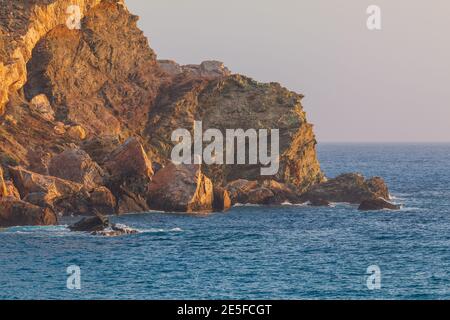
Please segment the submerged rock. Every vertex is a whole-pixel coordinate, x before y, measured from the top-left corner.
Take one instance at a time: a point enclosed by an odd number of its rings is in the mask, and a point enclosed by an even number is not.
[[[376,199],[364,200],[360,205],[358,209],[358,210],[363,211],[371,211],[387,209],[392,210],[400,210],[401,206],[389,202],[381,198]]]

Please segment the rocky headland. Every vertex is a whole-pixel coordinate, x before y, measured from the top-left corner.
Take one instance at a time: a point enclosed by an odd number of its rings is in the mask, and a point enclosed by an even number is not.
[[[48,0],[14,1],[0,0],[0,227],[23,225],[49,225],[58,223],[58,218],[65,215],[98,216],[163,210],[170,212],[203,213],[226,210],[236,203],[249,204],[280,205],[287,202],[326,206],[333,202],[346,202],[360,205],[360,210],[398,209],[389,202],[388,188],[381,178],[366,179],[359,174],[348,174],[332,179],[326,179],[317,160],[315,135],[302,105],[302,95],[288,90],[277,83],[260,83],[242,75],[234,74],[218,61],[206,61],[198,65],[183,66],[168,60],[158,60],[147,39],[137,25],[138,17],[128,11],[123,1],[105,0]],[[171,140],[171,133],[180,127],[193,131],[195,120],[201,120],[205,129],[265,129],[278,128],[280,132],[280,169],[275,176],[262,177],[258,165],[174,165],[169,158],[174,144]],[[72,30],[65,25],[68,18],[67,9],[70,5],[78,5],[81,11],[81,28]],[[110,234],[121,231],[108,224]]]

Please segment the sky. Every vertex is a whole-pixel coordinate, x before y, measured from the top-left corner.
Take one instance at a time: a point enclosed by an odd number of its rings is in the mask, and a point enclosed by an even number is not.
[[[309,121],[313,123],[318,142],[450,142],[450,0],[425,1],[421,0],[346,0],[342,1],[320,0],[125,0],[131,12],[140,16],[139,27],[143,29],[159,59],[171,59],[183,64],[199,63],[205,60],[221,60],[235,73],[243,74],[262,82],[278,82],[289,89],[305,95],[303,102]],[[367,9],[372,4],[381,8],[381,30],[368,30],[367,25]]]

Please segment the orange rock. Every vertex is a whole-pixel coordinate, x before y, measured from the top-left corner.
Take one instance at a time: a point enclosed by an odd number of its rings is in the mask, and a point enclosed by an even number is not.
[[[4,180],[3,174],[3,170],[0,166],[0,198],[5,197],[7,197],[9,194],[7,187]]]
[[[60,122],[58,122],[54,128],[54,132],[58,135],[63,135],[67,132],[66,131],[64,124]]]
[[[82,140],[86,139],[87,135],[85,129],[81,126],[77,125],[75,126],[69,127],[67,131],[67,135],[71,138],[75,140]]]
[[[53,110],[47,97],[45,94],[41,94],[36,96],[30,101],[30,106],[32,110],[38,114],[44,119],[48,121],[54,121],[54,110]]]
[[[213,186],[211,180],[202,173],[199,165],[176,165],[171,163],[164,168],[158,171],[155,175],[149,189],[149,204],[151,209],[162,210],[169,212],[204,213],[212,212],[214,195]]]
[[[24,226],[33,225],[39,226],[46,225],[53,225],[57,224],[57,216],[50,208],[42,208],[23,201],[11,198],[4,198],[0,200],[0,227]]]
[[[85,151],[78,149],[69,149],[52,158],[48,167],[49,173],[52,176],[82,184],[87,187],[94,187],[103,184],[103,177],[105,174],[102,168],[90,158],[90,157]]]

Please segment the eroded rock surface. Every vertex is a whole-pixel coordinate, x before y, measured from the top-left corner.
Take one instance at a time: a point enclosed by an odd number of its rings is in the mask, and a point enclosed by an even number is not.
[[[53,210],[62,214],[81,215],[145,212],[151,209],[190,212],[205,212],[225,210],[235,203],[279,204],[300,202],[323,203],[339,201],[356,203],[376,197],[389,198],[389,191],[381,178],[366,180],[357,176],[347,176],[325,182],[316,154],[316,141],[312,125],[308,122],[302,103],[303,95],[288,90],[277,83],[260,83],[245,76],[231,73],[221,61],[205,61],[198,65],[180,65],[173,61],[158,60],[147,39],[137,25],[138,18],[130,13],[122,0],[46,0],[18,1],[0,0],[0,165],[5,169],[8,180],[0,182],[0,194],[22,199],[19,206]],[[170,156],[174,143],[170,138],[175,129],[183,128],[193,132],[194,121],[203,121],[203,132],[211,128],[218,129],[224,134],[227,129],[280,129],[279,171],[272,176],[261,176],[261,165],[202,165],[201,170],[193,166],[173,167]],[[80,29],[67,28],[67,8],[78,4],[81,14]]]
[[[284,203],[289,203],[293,204],[301,202],[295,187],[291,187],[286,184],[283,184],[273,180],[257,181],[251,181],[243,179],[239,179],[230,183],[226,186],[226,189],[229,193],[232,204],[255,204],[276,205],[280,205]]]
[[[360,205],[358,209],[361,211],[371,211],[387,209],[392,210],[400,210],[401,206],[391,203],[382,198],[380,198],[376,199],[364,200]]]
[[[389,200],[389,191],[383,179],[378,177],[371,178],[366,180],[361,174],[353,173],[341,175],[335,178],[313,186],[309,191],[302,195],[301,200],[315,202],[322,201],[358,204],[366,200],[376,199],[380,197]]]
[[[109,237],[113,237],[134,234],[138,233],[138,231],[123,225],[111,223],[107,217],[99,214],[93,217],[85,218],[70,226],[69,225],[69,230],[76,232],[85,232],[89,233],[93,235]]]
[[[170,163],[164,168],[158,171],[155,175],[149,189],[149,204],[151,209],[168,211],[169,212],[184,212],[193,213],[198,212],[205,213],[213,211],[214,192],[211,180],[202,173],[200,166],[196,165],[177,165]]]
[[[104,187],[89,188],[81,184],[51,176],[45,176],[27,170],[21,167],[10,168],[10,172],[23,200],[38,206],[45,208],[50,208],[58,213],[65,215],[91,215],[97,212],[107,214],[111,214],[115,212],[116,200],[110,191]]]
[[[52,158],[49,165],[49,175],[82,184],[87,187],[95,188],[96,186],[103,185],[105,174],[104,170],[96,163],[95,163],[85,151],[75,148],[69,149]]]
[[[20,200],[9,197],[7,198],[0,198],[0,227],[26,226],[31,225],[41,226],[57,224],[57,215],[49,208],[45,208],[39,207],[21,200]]]
[[[147,203],[148,192],[148,188],[152,180],[153,173],[152,164],[145,151],[139,141],[134,138],[130,138],[122,145],[112,152],[105,162],[104,166],[107,170],[110,176],[107,183],[109,187],[118,199],[118,213],[144,212],[150,209]]]

